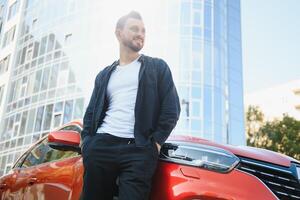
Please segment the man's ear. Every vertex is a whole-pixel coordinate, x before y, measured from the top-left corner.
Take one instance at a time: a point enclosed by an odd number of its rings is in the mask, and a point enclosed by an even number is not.
[[[121,35],[120,29],[116,29],[115,32],[115,34],[118,40],[120,40],[120,33]]]

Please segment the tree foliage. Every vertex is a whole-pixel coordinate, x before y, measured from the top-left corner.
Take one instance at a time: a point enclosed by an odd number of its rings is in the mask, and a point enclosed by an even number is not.
[[[300,160],[300,121],[297,120],[287,115],[283,115],[282,119],[276,119],[272,121],[264,121],[263,114],[258,107],[253,106],[249,106],[246,115],[247,145],[267,149],[285,154],[294,158]]]
[[[264,117],[263,113],[260,110],[258,106],[252,106],[250,105],[247,110],[246,115],[246,123],[247,141],[247,145],[252,146],[254,146],[254,144],[256,141],[258,136],[258,132],[259,128],[263,125]]]

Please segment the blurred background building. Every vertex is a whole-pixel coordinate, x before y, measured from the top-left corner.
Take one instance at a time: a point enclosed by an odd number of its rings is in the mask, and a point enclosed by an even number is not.
[[[300,79],[292,81],[264,89],[254,92],[245,95],[245,104],[246,108],[251,105],[258,106],[264,115],[264,120],[271,121],[275,119],[279,119],[281,120],[284,114],[288,115],[295,118],[296,120],[300,120]]]
[[[132,10],[138,10],[142,15],[146,28],[146,43],[142,53],[165,59],[171,68],[180,97],[182,112],[177,126],[173,134],[191,135],[219,142],[240,145],[245,145],[241,39],[240,0],[159,0],[147,1],[133,0],[123,1],[93,0],[89,1],[71,0],[0,0],[0,166],[0,175],[5,174],[11,167],[13,163],[23,151],[51,130],[73,119],[82,118],[89,99],[96,75],[100,70],[118,58],[118,43],[114,35],[114,27],[118,18]]]

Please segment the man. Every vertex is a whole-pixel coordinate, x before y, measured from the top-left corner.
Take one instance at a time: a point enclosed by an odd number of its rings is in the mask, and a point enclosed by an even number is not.
[[[161,146],[166,140],[176,124],[180,113],[180,107],[179,100],[169,67],[162,59],[154,58],[139,54],[144,44],[145,30],[142,19],[139,13],[133,11],[118,20],[116,27],[115,34],[119,42],[120,50],[120,59],[104,69],[97,75],[93,92],[84,117],[84,126],[81,136],[83,140],[82,145],[82,152],[84,168],[82,198],[86,200],[112,200],[116,181],[118,179],[119,195],[119,200],[148,200],[151,187],[151,180],[155,170]]]

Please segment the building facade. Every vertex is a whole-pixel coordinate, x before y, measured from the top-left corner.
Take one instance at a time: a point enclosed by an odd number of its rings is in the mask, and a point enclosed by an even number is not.
[[[180,2],[179,43],[179,71],[178,84],[182,107],[182,113],[179,125],[177,129],[179,133],[203,137],[204,138],[222,143],[239,144],[244,144],[245,137],[244,132],[243,105],[243,89],[241,49],[240,5],[240,1],[206,1],[187,1],[183,0]]]
[[[134,0],[124,2],[116,1],[44,0],[1,0],[0,22],[2,26],[0,59],[3,64],[5,72],[1,74],[2,64],[0,70],[0,100],[1,105],[0,144],[0,175],[7,173],[15,159],[31,144],[39,139],[53,129],[73,119],[82,118],[90,96],[96,74],[103,68],[118,58],[118,44],[114,34],[114,27],[118,18],[131,10],[137,10],[142,14],[146,27],[146,44],[142,53],[157,57],[163,57],[171,67],[180,98],[182,110],[180,119],[173,133],[201,137],[222,143],[239,144],[245,144],[243,113],[243,89],[241,51],[240,4],[239,0],[158,0],[146,2]]]

